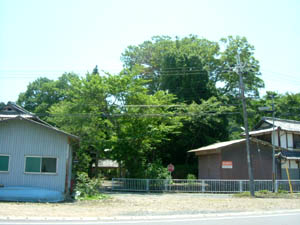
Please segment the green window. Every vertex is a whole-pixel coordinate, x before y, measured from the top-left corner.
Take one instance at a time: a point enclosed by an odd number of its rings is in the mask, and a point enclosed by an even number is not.
[[[40,166],[41,162],[41,158],[39,157],[26,157],[26,161],[25,172],[32,172],[39,173],[42,171],[40,170],[41,164]]]
[[[57,164],[57,160],[56,158],[46,157],[32,157],[28,156],[26,157],[25,172],[32,173],[56,173]]]
[[[9,168],[9,156],[7,155],[0,155],[0,172],[8,172]]]
[[[55,158],[42,158],[42,169],[41,167],[42,172],[49,173],[56,173],[56,163],[57,159]]]

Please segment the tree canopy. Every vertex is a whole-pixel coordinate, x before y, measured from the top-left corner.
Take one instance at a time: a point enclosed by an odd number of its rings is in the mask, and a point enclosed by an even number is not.
[[[258,60],[254,56],[254,47],[243,37],[227,37],[217,42],[191,35],[185,38],[162,36],[157,36],[136,46],[129,46],[123,53],[121,57],[125,68],[119,73],[114,75],[103,72],[97,66],[89,73],[82,77],[72,73],[64,74],[56,80],[51,80],[47,78],[40,78],[29,84],[26,91],[20,94],[17,103],[58,127],[74,134],[80,136],[80,146],[76,148],[76,157],[81,162],[76,166],[78,170],[85,171],[92,167],[99,158],[108,158],[116,160],[127,170],[126,176],[133,177],[162,177],[168,175],[163,167],[170,163],[191,165],[196,163],[195,159],[186,153],[189,150],[213,143],[239,137],[241,132],[240,127],[243,123],[239,95],[239,77],[234,69],[237,51],[240,52],[241,61],[245,69],[243,74],[247,97],[249,120],[250,127],[254,126],[266,113],[257,111],[259,106],[270,106],[272,102],[271,95],[275,95],[276,117],[299,119],[299,108],[300,98],[299,94],[278,94],[269,92],[259,99],[259,89],[265,86],[260,76]]]

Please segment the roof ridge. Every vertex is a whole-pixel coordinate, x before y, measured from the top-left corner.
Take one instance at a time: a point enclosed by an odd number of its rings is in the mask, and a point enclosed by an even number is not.
[[[274,118],[274,121],[280,121],[292,123],[300,124],[300,121],[287,119],[278,118]],[[264,122],[266,120],[273,120],[273,118],[271,117],[263,117]]]

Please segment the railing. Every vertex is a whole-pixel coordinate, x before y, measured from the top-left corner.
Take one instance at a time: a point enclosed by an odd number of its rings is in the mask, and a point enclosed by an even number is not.
[[[112,178],[112,190],[115,191],[142,192],[194,192],[229,193],[242,192],[249,191],[249,180],[197,180],[175,179],[170,180],[156,179],[140,179],[118,178]],[[263,190],[267,190],[272,191],[272,180],[255,180],[254,183],[255,191]],[[275,180],[275,191],[277,192],[281,190],[289,191],[289,184],[288,180]],[[294,192],[300,192],[300,180],[292,180],[291,182]]]

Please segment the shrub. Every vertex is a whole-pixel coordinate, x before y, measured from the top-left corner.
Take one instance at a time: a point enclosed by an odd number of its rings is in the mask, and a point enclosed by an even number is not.
[[[163,167],[161,161],[158,160],[153,163],[148,163],[147,168],[145,170],[145,178],[150,179],[170,179],[172,178],[169,172],[166,167]]]
[[[196,176],[193,174],[188,174],[187,177],[188,180],[196,180]]]
[[[278,189],[278,193],[281,194],[288,194],[290,192],[286,191],[288,190]]]
[[[273,193],[267,190],[259,190],[258,193],[261,194],[267,195],[268,194]]]
[[[83,172],[79,172],[77,175],[75,191],[75,198],[83,198],[95,196],[99,195],[99,187],[101,186],[102,182],[102,178],[93,178],[91,179],[89,178],[87,173]]]

